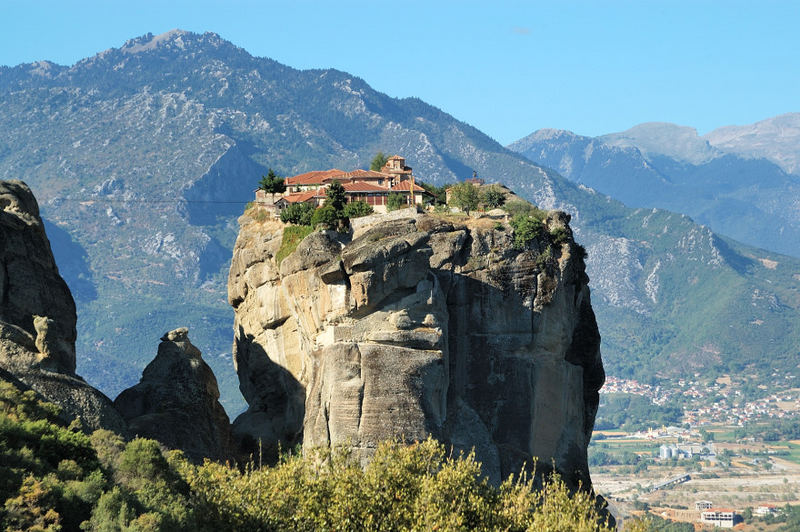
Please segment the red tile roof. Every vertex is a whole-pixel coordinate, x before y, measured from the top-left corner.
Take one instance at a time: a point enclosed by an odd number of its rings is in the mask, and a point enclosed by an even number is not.
[[[404,180],[399,183],[393,187],[392,191],[410,191],[411,187],[411,180]],[[414,192],[425,192],[424,188],[418,185],[414,184]]]
[[[391,192],[387,187],[383,187],[372,184],[367,182],[360,181],[341,183],[346,192],[350,193],[361,192],[378,192],[387,194]]]
[[[330,177],[339,176],[346,173],[343,171],[336,168],[322,171],[314,171],[308,172],[294,176],[285,178],[284,182],[286,186],[295,185],[306,185],[323,184],[324,180]]]
[[[338,175],[333,175],[324,179],[325,184],[334,180],[347,181],[352,181],[362,179],[390,179],[394,177],[390,174],[383,173],[370,170],[357,169],[352,171],[343,173]]]
[[[316,190],[310,190],[302,192],[289,194],[282,197],[278,199],[283,199],[290,203],[306,202],[316,197],[321,197],[325,196],[324,191]]]

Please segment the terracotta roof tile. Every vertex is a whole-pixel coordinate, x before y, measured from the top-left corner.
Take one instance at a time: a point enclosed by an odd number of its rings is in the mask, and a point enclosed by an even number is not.
[[[279,199],[283,199],[290,203],[294,203],[305,202],[316,197],[325,196],[324,191],[318,190],[309,190],[303,192],[288,194]]]
[[[336,168],[322,171],[314,171],[308,172],[294,176],[285,178],[284,182],[287,186],[294,185],[307,185],[322,184],[326,178],[332,178],[330,177],[340,176],[346,173],[343,171]]]
[[[394,186],[392,190],[401,191],[410,191],[411,187],[411,181],[409,180],[402,181]],[[414,192],[425,192],[424,188],[418,185],[414,184]]]
[[[327,183],[336,180],[346,180],[369,179],[390,179],[394,176],[390,174],[378,172],[370,170],[357,169],[349,172],[344,172],[338,175],[335,175],[325,178],[323,182]]]
[[[379,186],[369,183],[361,181],[357,181],[353,182],[341,183],[346,192],[352,193],[357,192],[379,192],[388,194],[390,191],[387,187],[383,187]]]

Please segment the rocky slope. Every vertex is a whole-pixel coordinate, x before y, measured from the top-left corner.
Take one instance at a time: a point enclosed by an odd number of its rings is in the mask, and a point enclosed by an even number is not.
[[[61,406],[69,419],[80,417],[86,429],[107,428],[121,433],[125,431],[125,423],[115,410],[107,397],[89,385],[75,373],[76,314],[74,301],[56,266],[39,212],[38,204],[27,185],[20,181],[0,181],[0,295],[0,368],[4,369],[48,400]]]
[[[314,232],[279,264],[275,258],[281,245],[284,225],[279,222],[260,222],[243,215],[229,275],[229,300],[235,311],[234,359],[249,409],[234,421],[234,432],[239,441],[287,446],[302,440],[304,446],[346,445],[366,461],[379,441],[389,438],[421,439],[430,434],[465,451],[473,447],[489,476],[495,481],[519,470],[523,463],[537,456],[545,469],[553,463],[572,485],[590,485],[586,455],[604,375],[599,349],[600,339],[591,305],[582,255],[572,239],[567,214],[551,211],[540,234],[523,249],[514,249],[512,228],[501,219],[449,219],[405,211],[405,216],[358,228],[351,239],[333,232]]]
[[[154,439],[170,448],[183,450],[190,459],[200,462],[205,458],[223,460],[231,457],[229,419],[219,401],[219,392],[216,379],[211,369],[202,358],[200,350],[189,341],[187,328],[179,328],[165,334],[161,339],[157,355],[144,370],[140,383],[122,392],[114,401],[114,405],[128,423],[131,434]]]

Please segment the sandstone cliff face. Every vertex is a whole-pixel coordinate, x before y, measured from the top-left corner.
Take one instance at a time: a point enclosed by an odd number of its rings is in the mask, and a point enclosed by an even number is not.
[[[109,399],[75,374],[76,311],[73,299],[55,264],[36,201],[29,188],[22,181],[0,181],[0,367],[8,371],[47,399],[61,406],[69,419],[80,416],[87,429],[105,428],[124,433],[125,423],[113,408]]]
[[[205,458],[223,460],[230,457],[230,426],[229,419],[219,401],[219,392],[216,379],[211,369],[201,357],[201,352],[188,340],[188,328],[180,328],[167,333],[162,337],[156,358],[144,369],[140,383],[122,392],[114,401],[114,405],[129,424],[130,434],[154,439],[173,449],[182,449],[190,459],[200,462]]]
[[[283,227],[279,222],[260,223],[243,216],[229,276],[229,300],[235,311],[234,361],[249,409],[234,421],[234,434],[241,441],[286,446],[302,441],[304,446],[347,445],[363,460],[368,460],[378,442],[388,438],[422,439],[429,434],[460,449],[474,449],[493,481],[519,471],[522,464],[536,456],[544,469],[553,463],[571,484],[590,485],[586,455],[604,375],[599,350],[600,339],[591,307],[583,260],[577,253],[565,214],[554,212],[546,220],[546,231],[522,250],[513,249],[513,229],[503,221],[485,218],[456,222],[420,213],[358,229],[351,240],[334,232],[315,232],[302,241],[296,250],[279,264],[274,260],[281,243]],[[550,234],[557,229],[565,238],[558,244]]]

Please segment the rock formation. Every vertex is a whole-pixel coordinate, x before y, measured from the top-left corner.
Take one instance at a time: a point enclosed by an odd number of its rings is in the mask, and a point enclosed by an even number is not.
[[[109,399],[75,374],[76,311],[73,299],[56,266],[39,212],[38,205],[29,188],[22,181],[0,181],[0,366],[50,401],[62,407],[68,418],[80,417],[87,429],[105,428],[124,433],[125,423],[113,408]]]
[[[128,423],[131,434],[154,439],[171,448],[183,450],[188,457],[200,463],[205,457],[220,460],[230,457],[230,426],[229,419],[219,401],[219,392],[216,379],[211,369],[201,357],[201,352],[189,341],[187,328],[180,328],[164,334],[155,359],[144,369],[140,383],[124,391],[115,399],[114,404]]]
[[[276,259],[285,226],[277,221],[260,222],[243,215],[229,275],[229,301],[235,310],[234,358],[242,392],[250,407],[234,421],[234,436],[242,443],[290,446],[302,441],[304,446],[348,445],[361,460],[368,460],[379,441],[391,438],[420,439],[430,435],[461,450],[474,449],[488,476],[497,482],[538,456],[541,471],[553,464],[571,485],[590,486],[586,453],[604,377],[599,348],[600,339],[590,301],[581,248],[574,243],[566,213],[550,212],[538,237],[516,250],[513,229],[503,218],[449,219],[419,213],[358,228],[351,237],[331,232],[312,232],[280,264]]]

